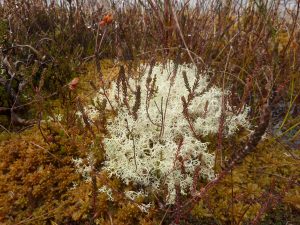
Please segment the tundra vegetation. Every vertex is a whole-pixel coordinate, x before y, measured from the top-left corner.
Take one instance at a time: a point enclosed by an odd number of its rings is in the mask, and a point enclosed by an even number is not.
[[[300,2],[295,0],[250,0],[245,2],[236,0],[188,1],[159,0],[105,1],[81,0],[73,1],[5,0],[0,3],[0,224],[130,224],[219,224],[298,224],[300,220],[300,41]]]

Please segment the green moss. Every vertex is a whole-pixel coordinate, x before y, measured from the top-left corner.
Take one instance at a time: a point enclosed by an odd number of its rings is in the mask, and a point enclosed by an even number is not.
[[[0,23],[0,44],[2,44],[7,38],[8,28],[8,24],[7,20],[1,20]]]

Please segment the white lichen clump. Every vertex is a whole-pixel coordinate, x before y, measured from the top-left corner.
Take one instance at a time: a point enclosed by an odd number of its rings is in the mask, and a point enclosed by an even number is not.
[[[114,201],[112,190],[112,189],[108,187],[105,185],[98,189],[98,192],[103,193],[104,193],[106,194],[109,201]]]
[[[208,143],[199,137],[204,137],[210,134],[217,134],[219,130],[221,113],[224,117],[223,132],[225,137],[233,134],[241,127],[250,127],[247,118],[247,108],[238,114],[234,114],[232,108],[226,100],[229,93],[215,86],[207,89],[208,83],[208,71],[198,73],[195,67],[187,65],[180,65],[174,74],[175,63],[169,62],[167,66],[158,65],[153,67],[152,73],[149,73],[150,66],[142,66],[143,75],[136,79],[127,79],[127,90],[124,96],[124,86],[113,84],[111,89],[107,90],[112,107],[117,111],[117,115],[107,125],[109,134],[104,140],[106,155],[105,169],[112,175],[116,175],[126,183],[138,184],[148,190],[158,191],[167,188],[168,192],[166,199],[168,204],[174,203],[176,196],[176,190],[178,186],[182,195],[188,194],[192,188],[195,177],[195,171],[199,171],[198,176],[211,181],[215,176],[213,168],[215,157],[213,152],[208,152]],[[191,90],[198,76],[198,85],[195,85],[195,96],[188,106],[189,122],[183,112],[183,105],[182,96],[188,99],[189,92],[183,77],[183,71],[185,71]],[[133,113],[136,102],[136,93],[138,85],[140,89],[140,103],[137,113]],[[155,93],[149,99],[149,87],[154,84]],[[91,106],[87,111],[93,117],[95,111]],[[98,100],[102,101],[105,97],[99,93]],[[193,132],[189,123],[193,123]],[[222,95],[224,107],[222,112]],[[198,138],[194,135],[196,131]]]
[[[89,164],[85,164],[82,158],[76,158],[78,159],[73,158],[72,160],[75,166],[76,170],[77,173],[80,174],[85,181],[86,182],[91,182],[92,178],[91,179],[92,168],[94,163],[94,159],[92,154],[90,153],[87,158],[87,163]]]

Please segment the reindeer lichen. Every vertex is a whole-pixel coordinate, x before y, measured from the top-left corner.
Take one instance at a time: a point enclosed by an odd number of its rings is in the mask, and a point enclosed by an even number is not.
[[[209,143],[200,138],[212,134],[217,134],[222,110],[225,112],[224,132],[228,135],[232,135],[241,127],[249,127],[247,116],[248,108],[239,113],[234,113],[233,107],[227,101],[223,110],[222,107],[222,97],[226,97],[229,93],[215,86],[208,88],[208,74],[213,71],[199,71],[192,65],[176,65],[171,61],[166,65],[149,66],[143,65],[141,69],[142,73],[139,79],[128,78],[125,74],[124,68],[122,67],[118,78],[106,96],[100,91],[94,102],[110,97],[111,109],[117,109],[117,116],[108,122],[108,130],[109,134],[104,140],[106,155],[105,168],[111,175],[115,175],[122,179],[126,184],[133,183],[146,187],[150,187],[154,190],[160,190],[166,187],[168,191],[166,202],[173,204],[175,200],[177,187],[179,187],[182,195],[188,194],[193,185],[193,179],[195,171],[200,168],[199,176],[211,181],[215,176],[213,167],[215,159],[214,153],[207,150]],[[89,107],[86,111],[92,119],[97,116],[96,111],[93,107]],[[188,115],[184,113],[184,105],[181,100],[185,97],[190,101],[187,105]],[[190,84],[194,84],[191,89]]]

